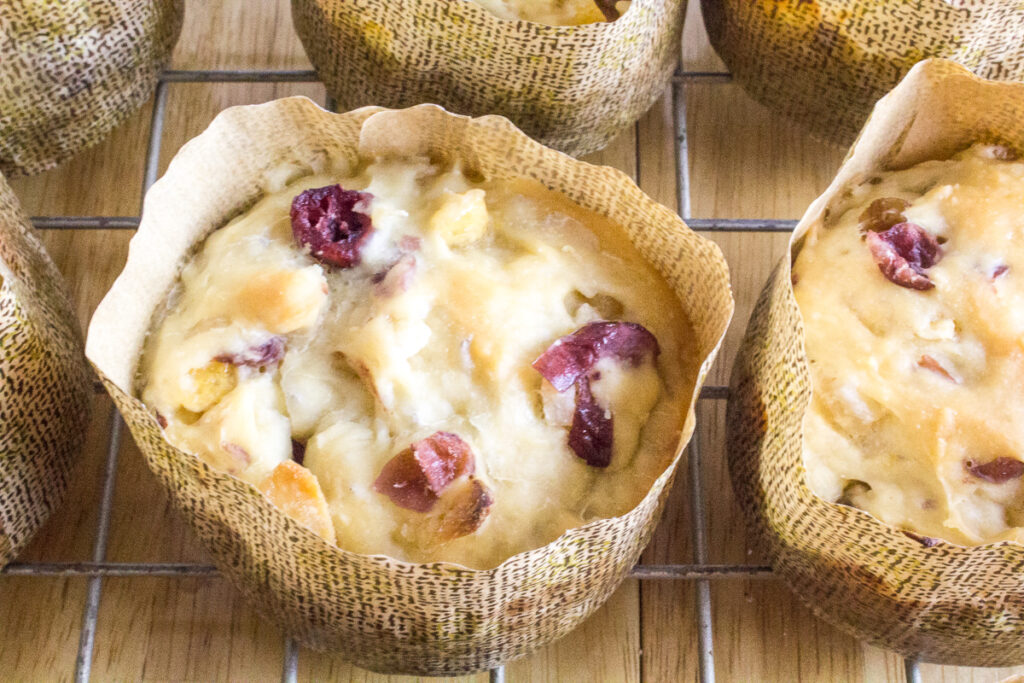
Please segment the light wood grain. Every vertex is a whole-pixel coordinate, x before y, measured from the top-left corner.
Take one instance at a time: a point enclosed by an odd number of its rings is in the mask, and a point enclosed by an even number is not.
[[[222,578],[104,580],[93,670],[95,680],[275,680],[280,676],[284,634],[257,615]],[[751,101],[735,84],[703,84],[686,87],[693,216],[736,218],[796,218],[829,181],[845,152],[814,140]],[[903,660],[878,648],[866,646],[813,617],[778,580],[717,580],[712,587],[716,672],[722,681],[903,681]],[[697,648],[693,583],[630,580],[583,626],[563,640],[507,668],[511,681],[695,681]],[[0,670],[6,680],[69,680],[73,673],[87,580],[0,577],[0,617],[7,626],[0,648]],[[136,215],[151,106],[147,105],[104,143],[53,172],[12,183],[30,214]],[[259,2],[190,2],[184,32],[174,57],[174,68],[310,68],[292,28],[288,1]],[[177,515],[127,437],[121,448],[108,559],[129,562],[175,561],[209,562],[206,554]],[[110,414],[110,401],[98,395],[84,459],[65,506],[51,520],[22,558],[33,561],[81,561],[91,557]],[[749,550],[743,521],[734,501],[724,462],[724,403],[708,401],[702,411],[703,470],[711,562],[759,563]],[[634,128],[589,161],[612,165],[633,176],[644,190],[668,206],[676,207],[672,98],[666,95]],[[298,94],[325,101],[319,84],[174,84],[170,88],[161,166],[224,107]],[[83,325],[124,263],[130,233],[72,231],[47,233],[43,238],[70,285],[76,310]],[[735,321],[709,383],[723,385],[752,305],[770,269],[785,250],[785,235],[712,234],[729,259],[737,305]],[[689,563],[692,556],[685,462],[662,522],[643,560],[649,563]],[[299,657],[299,680],[409,681],[354,669],[340,657],[305,651]],[[716,72],[724,67],[706,43],[696,1],[690,1],[683,53],[687,69]],[[1019,669],[983,670],[925,665],[924,681],[995,682]],[[484,682],[484,675],[450,680]]]

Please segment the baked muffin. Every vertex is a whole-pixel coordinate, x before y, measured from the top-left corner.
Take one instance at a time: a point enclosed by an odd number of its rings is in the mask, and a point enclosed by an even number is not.
[[[280,508],[342,549],[417,562],[447,561],[474,568],[492,568],[514,554],[550,543],[569,528],[624,513],[636,506],[675,456],[695,378],[684,369],[698,366],[675,295],[615,225],[529,179],[484,180],[456,165],[409,158],[374,160],[345,177],[310,175],[266,197],[208,238],[187,266],[148,342],[141,375],[143,401],[156,412],[170,443],[262,489]]]
[[[1004,146],[976,145],[946,161],[928,161],[903,170],[880,174],[844,193],[808,232],[793,267],[794,292],[804,320],[813,394],[804,424],[804,455],[810,489],[828,501],[843,502],[868,511],[883,522],[917,535],[970,546],[1005,540],[1024,541],[1024,368],[1024,251],[1024,162]]]
[[[471,0],[484,7],[500,18],[509,19],[520,19],[550,25],[580,25],[605,21],[615,21],[631,4],[626,0],[618,2],[614,0],[546,0],[539,2],[535,0]]]

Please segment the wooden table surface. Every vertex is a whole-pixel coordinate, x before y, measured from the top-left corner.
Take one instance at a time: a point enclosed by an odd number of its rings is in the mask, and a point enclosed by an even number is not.
[[[93,680],[276,680],[280,677],[285,637],[277,627],[260,619],[222,578],[104,578],[91,672]],[[845,150],[819,142],[756,104],[732,83],[686,85],[692,213],[695,217],[795,219],[827,185]],[[776,578],[730,579],[712,581],[716,673],[721,681],[900,681],[906,678],[901,658],[852,639],[813,617]],[[538,653],[507,666],[509,681],[693,681],[698,677],[696,606],[692,581],[627,581],[603,608],[574,633]],[[0,620],[6,625],[0,649],[0,680],[67,680],[73,677],[89,579],[0,575]],[[55,171],[11,183],[31,215],[137,215],[151,108],[149,103],[105,141]],[[189,1],[184,30],[173,59],[173,68],[311,68],[292,27],[288,0],[259,1]],[[127,435],[119,457],[107,560],[118,562],[210,562],[170,504]],[[65,506],[53,517],[21,559],[39,562],[85,561],[92,557],[112,407],[106,396],[97,396],[84,460]],[[729,484],[723,456],[724,401],[705,402],[701,424],[710,563],[761,563],[748,549],[744,525]],[[47,231],[43,239],[69,282],[82,328],[125,261],[130,231]],[[320,84],[171,84],[160,169],[184,142],[201,131],[221,108],[299,94],[326,101]],[[667,95],[637,125],[590,161],[615,166],[632,175],[646,192],[670,207],[677,206],[671,100]],[[786,234],[715,233],[730,263],[737,306],[735,321],[709,384],[727,384],[731,361],[757,293],[786,245]],[[688,563],[693,560],[685,464],[645,563]],[[303,650],[298,659],[299,680],[385,680],[334,657]],[[691,0],[684,40],[684,65],[689,70],[725,70],[706,42],[696,0]],[[975,669],[922,665],[924,681],[1001,681],[1019,669]],[[486,674],[461,680],[487,681]]]

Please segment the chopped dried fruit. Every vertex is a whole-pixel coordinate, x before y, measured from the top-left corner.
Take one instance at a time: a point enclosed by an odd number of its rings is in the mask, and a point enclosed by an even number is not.
[[[398,506],[419,512],[427,512],[432,509],[442,491],[456,478],[473,473],[475,465],[474,457],[469,445],[458,436],[448,432],[437,432],[432,435],[415,443],[391,459],[383,468],[374,483],[374,490],[388,497]]]
[[[294,197],[291,208],[291,222],[294,237],[300,246],[309,248],[313,257],[326,264],[341,268],[353,267],[360,262],[360,250],[372,231],[372,222],[368,210],[373,196],[369,193],[343,189],[339,184],[305,191]]]
[[[599,405],[593,397],[590,387],[590,377],[584,376],[577,382],[576,409],[569,433],[568,443],[574,453],[592,467],[607,467],[612,459],[614,439],[613,419],[610,411]]]
[[[281,337],[275,336],[263,343],[249,348],[240,353],[228,354],[220,354],[213,359],[219,363],[256,368],[262,368],[274,366],[283,358],[285,349],[285,340]]]
[[[586,325],[575,332],[556,341],[531,365],[559,391],[564,391],[574,384],[579,378],[588,373],[601,358],[613,357],[637,367],[648,356],[655,358],[660,352],[656,338],[644,327],[636,323],[618,322],[594,322]]]
[[[304,464],[306,445],[294,439],[291,440],[292,450],[292,460],[300,465]]]
[[[373,290],[380,296],[386,298],[407,290],[412,282],[415,275],[417,263],[416,257],[411,254],[405,254],[385,269],[373,275],[371,280],[376,286]]]
[[[932,356],[926,354],[921,356],[918,362],[918,366],[936,373],[948,380],[955,383],[959,383],[957,379],[947,370]]]
[[[446,509],[438,516],[435,534],[439,541],[447,542],[474,532],[483,524],[494,501],[490,492],[484,484],[474,477],[469,477],[463,485],[451,491],[450,501]]]
[[[654,359],[660,352],[656,337],[637,323],[615,322],[593,322],[558,340],[547,349],[532,365],[559,393],[576,385],[576,404],[568,439],[570,449],[590,466],[607,467],[611,461],[614,441],[613,416],[607,408],[600,406],[592,395],[589,380],[598,378],[591,372],[598,361],[606,356],[636,367],[647,358]]]
[[[206,365],[199,368],[189,369],[188,374],[194,384],[194,388],[190,395],[183,402],[183,407],[192,412],[201,413],[208,409],[219,401],[235,387],[237,382],[235,370],[231,365],[218,359],[214,359]]]
[[[596,5],[608,22],[612,22],[619,18],[620,14],[616,6],[618,0],[594,0]]]
[[[903,213],[910,205],[909,201],[895,197],[884,197],[873,201],[862,213],[859,218],[861,232],[881,232],[889,229],[898,224],[907,221]]]
[[[995,267],[992,272],[991,277],[992,280],[995,280],[1007,273],[1009,269],[1009,266],[1005,264],[1000,265]]]
[[[1024,462],[1011,457],[1000,457],[982,464],[975,463],[971,460],[966,460],[963,465],[970,473],[976,477],[992,483],[999,484],[1021,477],[1024,473]]]
[[[260,491],[285,514],[331,543],[335,542],[335,531],[326,500],[315,476],[305,467],[290,461],[286,461],[277,465],[273,471],[259,486]]]
[[[935,287],[924,271],[940,261],[943,254],[942,249],[936,239],[919,225],[903,222],[883,232],[868,232],[866,238],[868,246],[880,270],[887,279],[897,285],[923,291]]]

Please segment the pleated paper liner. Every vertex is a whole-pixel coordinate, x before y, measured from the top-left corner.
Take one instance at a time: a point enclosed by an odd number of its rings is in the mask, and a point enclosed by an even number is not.
[[[861,639],[926,661],[975,666],[1004,666],[1024,662],[1024,547],[1011,541],[969,548],[942,542],[931,548],[857,509],[824,501],[811,492],[804,479],[802,421],[812,393],[804,347],[803,325],[791,284],[791,262],[807,229],[822,217],[823,211],[847,186],[862,182],[881,171],[901,169],[926,160],[945,159],[975,142],[997,142],[1024,151],[1024,85],[982,80],[950,61],[928,60],[916,65],[902,82],[878,104],[832,184],[810,207],[792,235],[791,254],[778,265],[757,303],[734,368],[728,413],[729,461],[734,489],[747,517],[751,533],[778,572],[817,615]]]
[[[582,155],[602,148],[633,123],[662,95],[676,64],[687,0],[638,0],[616,21],[573,26],[551,26],[537,23],[501,19],[470,0],[292,0],[294,24],[311,62],[342,110],[371,105],[404,107],[426,102],[440,103],[451,111],[474,116],[497,114],[506,116],[535,139],[572,155]]]
[[[7,174],[34,174],[54,167],[80,151],[101,141],[112,129],[124,121],[152,95],[160,70],[168,60],[182,25],[185,0],[5,0],[0,3],[0,172]]]
[[[64,288],[62,278],[32,229],[13,192],[0,175],[0,567],[10,562],[62,501],[85,438],[92,387],[76,317]]]
[[[289,178],[327,169],[342,174],[362,157],[427,155],[437,159],[460,160],[487,178],[530,176],[580,204],[614,219],[673,287],[690,322],[702,365],[689,370],[698,390],[717,350],[733,310],[726,265],[717,247],[689,230],[673,212],[649,199],[620,171],[588,165],[535,143],[500,116],[466,119],[429,104],[401,111],[366,108],[340,115],[326,112],[307,99],[298,97],[223,111],[204,133],[187,144],[146,196],[142,224],[132,243],[125,269],[99,307],[91,324],[86,350],[124,416],[150,466],[228,578],[263,612],[309,647],[340,652],[357,665],[377,671],[425,674],[457,674],[482,670],[530,652],[570,631],[614,592],[650,538],[674,476],[677,460],[694,426],[692,400],[678,452],[639,505],[621,517],[599,520],[569,531],[549,545],[516,555],[492,570],[471,570],[448,564],[413,564],[382,556],[359,555],[336,548],[283,514],[254,488],[167,444],[153,416],[133,394],[137,362],[154,315],[189,255],[208,234]]]
[[[947,58],[966,66],[979,76],[999,80],[1024,80],[1024,4],[1005,0],[917,0],[913,2],[881,2],[877,0],[702,0],[702,11],[710,41],[739,84],[758,101],[798,122],[815,134],[842,145],[851,143],[877,99],[889,91],[918,60],[931,57]]]

